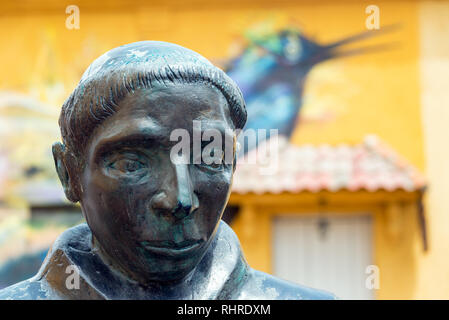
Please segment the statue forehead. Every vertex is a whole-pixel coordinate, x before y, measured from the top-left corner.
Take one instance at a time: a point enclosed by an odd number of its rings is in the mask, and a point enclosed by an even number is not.
[[[139,132],[148,134],[163,140],[167,140],[172,130],[179,129],[193,130],[194,121],[200,121],[202,130],[215,129],[223,133],[228,129],[232,131],[230,113],[227,101],[218,89],[202,84],[170,84],[165,86],[137,90],[133,93],[126,96],[119,104],[120,108],[116,113],[104,121],[104,123],[95,130],[92,141],[95,145],[100,140],[113,137],[122,138],[128,135],[134,135]]]
[[[82,76],[81,81],[85,81],[92,76],[128,65],[141,65],[156,69],[169,65],[181,65],[186,64],[209,67],[213,66],[208,60],[199,54],[191,50],[175,44],[159,41],[142,41],[121,46],[113,49],[105,53],[94,61],[88,68]]]
[[[120,107],[118,113],[128,113],[131,117],[132,115],[141,116],[146,115],[156,117],[163,114],[178,115],[186,119],[193,118],[203,115],[203,120],[208,120],[208,117],[213,118],[220,117],[227,120],[230,114],[227,100],[217,88],[201,83],[171,83],[166,85],[162,85],[155,87],[136,90],[134,93],[129,94],[119,103]]]

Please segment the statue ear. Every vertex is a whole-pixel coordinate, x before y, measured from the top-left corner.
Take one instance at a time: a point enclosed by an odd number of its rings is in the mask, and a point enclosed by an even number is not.
[[[68,200],[75,203],[80,200],[80,188],[79,181],[78,177],[76,173],[76,160],[74,156],[66,150],[65,145],[59,142],[53,143],[52,150],[56,169],[57,173],[62,185],[66,196]]]

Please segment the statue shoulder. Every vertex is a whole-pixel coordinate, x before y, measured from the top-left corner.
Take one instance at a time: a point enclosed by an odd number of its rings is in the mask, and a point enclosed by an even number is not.
[[[35,276],[29,279],[17,283],[0,290],[0,300],[28,300],[51,299],[62,299],[63,297],[50,284],[50,282],[54,284],[54,281],[46,281],[49,277],[53,279],[66,279],[60,276],[65,274],[65,267],[71,264],[66,255],[66,248],[74,248],[79,252],[83,250],[89,250],[90,231],[84,223],[66,230],[56,239],[49,251],[39,270]]]
[[[25,280],[0,290],[0,300],[31,300],[48,299],[47,291],[43,289],[41,281],[37,280],[34,277],[29,279]]]
[[[279,278],[263,272],[251,269],[248,280],[241,290],[239,299],[255,299],[278,300],[334,300],[338,298],[335,295],[326,291],[320,290],[297,284]]]

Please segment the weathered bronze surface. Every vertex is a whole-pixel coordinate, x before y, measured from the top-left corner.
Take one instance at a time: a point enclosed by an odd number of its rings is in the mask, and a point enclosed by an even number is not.
[[[76,89],[63,105],[60,121],[63,143],[54,143],[53,152],[57,171],[67,197],[71,202],[80,202],[87,223],[70,229],[63,233],[54,244],[36,276],[0,291],[0,299],[334,299],[332,294],[296,285],[250,268],[244,259],[236,234],[220,219],[229,197],[235,165],[235,152],[236,130],[243,128],[246,121],[245,105],[239,89],[233,81],[199,54],[171,43],[145,41],[117,47],[95,60],[85,73]],[[169,138],[175,129],[180,129],[195,137],[194,121],[201,122],[201,130],[213,129],[221,133],[224,141],[230,141],[233,159],[229,162],[221,161],[209,164],[195,160],[195,150],[190,154],[188,162],[177,162],[169,155],[176,142]],[[79,286],[73,278],[79,274]]]

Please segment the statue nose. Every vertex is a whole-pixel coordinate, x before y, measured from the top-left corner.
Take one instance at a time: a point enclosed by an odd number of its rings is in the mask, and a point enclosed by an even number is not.
[[[194,191],[190,177],[190,173],[186,164],[177,164],[175,167],[175,175],[167,178],[170,179],[163,190],[153,197],[151,207],[155,210],[161,213],[171,215],[178,219],[182,219],[186,217],[196,210],[199,205],[199,201]]]

